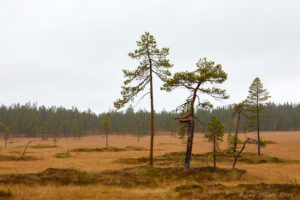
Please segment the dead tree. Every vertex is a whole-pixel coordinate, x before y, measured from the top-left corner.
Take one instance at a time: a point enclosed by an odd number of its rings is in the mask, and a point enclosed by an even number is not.
[[[28,145],[33,141],[30,140],[25,147],[21,157],[22,160],[25,156]]]
[[[246,144],[250,141],[254,142],[258,144],[259,142],[256,140],[251,138],[247,138],[244,142],[242,147],[240,151],[236,154],[234,158],[234,162],[232,168],[232,170],[234,170],[237,160],[240,156],[244,149]]]

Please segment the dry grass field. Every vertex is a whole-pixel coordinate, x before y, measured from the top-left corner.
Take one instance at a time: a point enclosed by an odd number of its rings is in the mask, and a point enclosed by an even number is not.
[[[194,138],[193,153],[195,157],[191,163],[191,171],[187,172],[183,167],[184,154],[169,154],[173,152],[185,152],[186,146],[184,140],[167,135],[155,135],[155,160],[154,167],[149,167],[147,161],[149,145],[149,137],[140,138],[139,143],[136,137],[115,135],[109,136],[109,146],[114,148],[105,149],[105,136],[91,136],[79,138],[59,138],[55,147],[51,138],[44,142],[39,138],[12,138],[5,150],[2,145],[0,164],[0,195],[4,192],[2,199],[62,200],[121,199],[251,199],[300,199],[300,188],[298,184],[300,180],[300,162],[300,132],[263,132],[261,138],[275,142],[275,144],[269,144],[261,150],[264,155],[280,158],[278,162],[253,163],[238,161],[235,172],[231,172],[232,161],[217,157],[217,173],[212,172],[206,161],[202,158],[204,154],[211,151],[212,147],[201,134],[196,134]],[[256,153],[258,147],[254,144],[248,144],[244,151],[248,153]],[[26,157],[22,160],[18,160],[28,140],[32,140],[27,150]],[[12,190],[12,196],[4,197],[8,187]],[[226,135],[220,149],[226,149]],[[255,138],[255,133],[248,133],[247,137]],[[245,135],[240,133],[240,139],[244,140]],[[211,160],[209,166],[213,166]],[[63,171],[58,169],[68,169]]]

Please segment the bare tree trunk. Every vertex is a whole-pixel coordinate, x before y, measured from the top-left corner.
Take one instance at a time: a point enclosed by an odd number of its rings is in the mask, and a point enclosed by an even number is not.
[[[106,131],[106,147],[108,147],[108,133]]]
[[[236,152],[238,137],[239,128],[240,118],[240,113],[238,113],[238,118],[236,130],[234,141],[234,145],[233,152],[234,154]]]
[[[216,172],[216,139],[214,135],[213,149],[213,153],[214,165],[214,172]]]
[[[259,115],[259,111],[258,98],[259,98],[257,95],[257,125],[258,139],[257,138],[258,142],[258,154],[260,157],[260,128]]]
[[[209,167],[208,154],[205,155],[207,167]]]
[[[149,57],[150,63],[150,93],[151,109],[151,132],[150,149],[150,165],[153,165],[153,151],[154,135],[154,113],[153,96],[153,86],[152,69],[152,62],[150,58]]]
[[[188,113],[181,118],[180,117],[180,122],[183,123],[188,123],[189,125],[188,132],[187,147],[185,160],[184,167],[187,169],[191,168],[190,167],[190,162],[192,151],[193,140],[194,132],[194,105],[196,98],[197,94],[197,90],[198,90],[201,84],[202,83],[198,83],[197,87],[194,90],[193,95],[193,99],[192,99],[189,113]]]
[[[190,123],[188,129],[188,130],[187,147],[185,160],[184,167],[187,169],[191,168],[190,167],[190,163],[192,151],[193,140],[194,130],[194,124],[192,123]]]

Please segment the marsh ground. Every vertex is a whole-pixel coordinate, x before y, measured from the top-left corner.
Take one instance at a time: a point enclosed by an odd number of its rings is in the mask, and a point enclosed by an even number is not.
[[[147,157],[149,153],[149,136],[141,137],[138,142],[137,138],[129,135],[125,136],[115,135],[109,136],[109,146],[117,148],[111,149],[105,149],[105,136],[90,136],[79,138],[59,138],[55,147],[51,138],[44,142],[39,138],[12,138],[8,144],[7,150],[2,147],[1,155],[9,155],[20,156],[27,142],[32,139],[26,155],[37,159],[35,160],[18,160],[0,159],[0,179],[9,174],[18,175],[39,173],[49,168],[75,169],[89,173],[89,176],[100,176],[99,180],[92,184],[72,184],[72,178],[67,184],[43,183],[19,183],[11,181],[0,183],[0,188],[5,189],[9,186],[13,192],[13,196],[4,198],[19,199],[60,199],[64,200],[75,199],[201,199],[279,199],[281,194],[283,199],[300,199],[298,188],[281,188],[282,187],[297,186],[300,179],[300,163],[296,162],[286,163],[273,163],[251,164],[243,162],[238,162],[236,167],[247,172],[240,177],[225,179],[217,176],[209,179],[198,177],[200,179],[179,178],[187,173],[179,170],[182,166],[181,159],[174,163],[159,164],[158,162],[153,164],[160,169],[156,171],[148,168],[146,162],[136,163],[117,162],[122,159]],[[263,132],[261,138],[275,142],[275,144],[269,144],[261,150],[264,155],[272,156],[287,160],[300,160],[300,132]],[[186,147],[184,140],[168,135],[158,134],[155,138],[154,156],[158,157],[173,152],[184,152]],[[211,151],[212,147],[203,136],[203,134],[197,133],[194,138],[193,154],[203,154]],[[207,165],[206,161],[194,159],[191,164],[192,168],[199,171],[206,169]],[[217,167],[230,170],[233,162],[217,161]],[[245,152],[256,153],[258,148],[254,143],[246,146]],[[143,185],[139,185],[141,179],[145,179],[138,173],[154,177]],[[255,132],[246,134],[240,134],[240,139],[247,137],[255,138]],[[167,171],[176,169],[179,175],[170,177]],[[70,154],[59,158],[53,155],[59,153],[66,153]],[[227,145],[225,137],[220,149],[225,149]],[[136,183],[136,185],[127,186],[129,178],[132,178],[130,184]],[[79,151],[74,149],[88,149],[88,151]],[[276,184],[281,184],[280,188],[277,188]],[[160,170],[166,167],[170,170]],[[124,172],[125,167],[129,171]],[[115,177],[112,181],[110,177]],[[262,183],[268,185],[260,185]]]

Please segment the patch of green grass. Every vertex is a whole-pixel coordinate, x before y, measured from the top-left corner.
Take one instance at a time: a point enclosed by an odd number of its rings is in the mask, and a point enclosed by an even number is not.
[[[93,184],[100,183],[104,185],[113,185],[121,187],[159,187],[172,184],[176,182],[185,181],[203,182],[211,180],[224,180],[228,181],[233,180],[241,180],[246,172],[243,170],[238,170],[233,171],[225,169],[219,169],[219,167],[215,173],[211,167],[193,168],[187,170],[182,167],[166,168],[161,168],[146,166],[141,167],[127,168],[119,170],[108,170],[97,173],[90,173],[73,169],[60,169],[50,168],[40,173],[22,174],[12,174],[2,175],[0,178],[0,183],[9,184],[46,184],[51,183],[63,185],[72,184]]]
[[[78,148],[70,150],[73,152],[118,152],[123,150],[121,148],[113,147],[105,147],[103,148]]]
[[[71,157],[71,154],[69,148],[67,151],[62,153],[58,153],[54,154],[54,157],[57,158],[67,158]]]
[[[11,154],[18,154],[19,155],[23,153],[23,150],[13,150],[8,152]],[[26,151],[26,153],[35,153],[32,151]]]
[[[258,154],[252,153],[244,152],[246,153],[242,153],[241,157],[238,158],[238,162],[243,162],[249,164],[254,164],[271,163],[299,163],[299,161],[295,160],[287,160],[276,157],[266,155],[262,154],[261,156],[256,155]]]
[[[9,197],[13,196],[13,192],[11,188],[9,187],[6,189],[0,189],[0,198],[3,197]]]
[[[221,184],[207,185],[199,185],[195,184],[189,185],[180,185],[175,188],[170,190],[170,193],[174,193],[178,195],[178,199],[200,199],[213,200],[218,199],[227,200],[249,200],[247,199],[256,200],[264,200],[264,199],[268,200],[273,199],[271,200],[284,199],[295,199],[296,196],[300,194],[300,186],[295,185],[283,184],[266,184],[263,183],[259,184],[244,184],[233,186],[226,186]]]
[[[264,147],[268,144],[277,144],[277,142],[269,140],[260,139],[261,145],[263,147]],[[248,144],[256,144],[257,146],[257,143],[253,141],[249,141]]]
[[[78,148],[70,150],[73,152],[112,152],[129,151],[139,151],[148,150],[142,147],[128,146],[124,148],[111,147],[95,148]]]
[[[114,161],[115,163],[126,164],[130,165],[133,164],[142,164],[148,162],[149,162],[149,158],[143,157],[139,157],[141,158],[120,158]]]
[[[269,140],[265,140],[265,143],[268,144],[277,144],[277,142]]]
[[[143,147],[131,146],[127,146],[123,149],[127,150],[140,151],[146,151],[147,149]]]
[[[183,181],[183,180],[190,181],[201,182],[219,180],[224,180],[228,181],[233,180],[242,180],[246,171],[242,170],[235,171],[224,169],[218,168],[216,172],[214,172],[212,167],[192,168],[188,170],[182,167],[173,167],[163,168],[147,166],[140,166],[142,167],[127,168],[120,170],[108,170],[101,173],[102,179],[102,183],[106,185],[115,185],[123,187],[135,187],[137,186],[154,187],[167,185],[171,183]]]
[[[10,174],[2,175],[0,178],[0,183],[9,184],[48,184],[50,183],[60,185],[66,185],[70,184],[81,185],[85,185],[99,183],[100,181],[99,175],[98,175],[94,173],[89,173],[87,172],[74,169],[65,169],[49,168],[39,173],[19,174]]]
[[[294,160],[287,160],[262,154],[260,157],[257,154],[253,153],[245,152],[241,154],[241,155],[238,159],[238,163],[241,162],[249,164],[275,163],[299,163],[300,161]],[[160,156],[154,157],[154,161],[156,165],[164,166],[172,164],[179,165],[183,164],[185,159],[185,152],[171,152]],[[114,161],[114,162],[122,164],[126,164],[130,165],[133,164],[137,164],[148,163],[149,161],[149,157],[141,157],[137,158],[120,158]],[[206,163],[207,161],[212,162],[213,160],[212,153],[207,153],[205,154],[192,154],[191,161],[198,161]],[[224,152],[218,152],[216,158],[217,156],[217,162],[232,162],[233,164],[234,158],[232,153]]]
[[[30,146],[30,148],[37,149],[51,148],[55,148],[59,146],[53,145],[40,144],[36,144],[38,145]]]
[[[184,163],[185,157],[185,152],[170,152],[172,153],[167,153],[163,155],[155,157],[154,156],[154,161],[157,165],[166,166],[164,165],[176,164],[180,164]],[[124,164],[137,164],[148,163],[149,161],[149,157],[141,157],[137,158],[120,158],[114,161],[117,163]],[[206,158],[205,159],[205,154],[192,154],[191,160],[194,161],[202,161],[204,162]]]
[[[32,156],[24,156],[24,157],[12,155],[8,155],[0,154],[0,161],[31,161],[38,160],[40,159]]]

